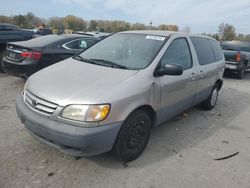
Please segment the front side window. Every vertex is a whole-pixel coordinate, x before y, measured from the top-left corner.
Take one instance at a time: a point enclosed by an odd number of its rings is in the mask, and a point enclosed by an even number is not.
[[[189,46],[186,39],[184,38],[180,38],[173,40],[163,56],[161,61],[161,65],[164,66],[165,64],[169,64],[180,65],[183,69],[184,70],[188,69],[192,67],[192,59],[190,51]]]
[[[141,34],[137,34],[117,33],[99,42],[90,48],[89,48],[79,55],[83,58],[90,60],[96,64],[100,64],[104,66],[116,65],[116,67],[122,67],[127,69],[136,70],[143,69],[147,67],[152,61],[155,56],[161,48],[166,41],[166,37],[160,36],[149,35]]]

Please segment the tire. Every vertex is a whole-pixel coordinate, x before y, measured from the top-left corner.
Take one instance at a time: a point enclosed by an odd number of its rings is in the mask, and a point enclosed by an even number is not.
[[[117,157],[121,160],[125,162],[128,162],[134,160],[139,157],[144,150],[148,142],[150,135],[150,131],[152,123],[151,119],[147,113],[141,110],[136,110],[138,111],[133,112],[125,121],[120,131],[117,139],[115,144],[113,148],[113,151]]]
[[[216,85],[214,86],[212,91],[208,99],[201,104],[201,105],[204,110],[212,110],[215,106],[217,102],[218,98],[219,88],[218,84],[214,84]]]
[[[244,63],[241,70],[237,72],[237,78],[242,79],[245,77],[246,67],[246,66]]]
[[[0,54],[0,72],[3,72],[2,63],[3,51],[1,49]]]
[[[4,72],[2,66],[2,58],[4,54],[5,49],[5,45],[3,44],[1,44],[0,47],[0,72]]]

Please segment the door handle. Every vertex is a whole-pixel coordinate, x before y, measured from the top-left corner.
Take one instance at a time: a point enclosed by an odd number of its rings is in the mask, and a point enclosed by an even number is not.
[[[201,70],[198,75],[199,78],[203,78],[204,76],[203,72],[204,73],[202,70]]]
[[[196,75],[197,74],[193,73],[191,75],[191,80],[195,80],[196,79]]]

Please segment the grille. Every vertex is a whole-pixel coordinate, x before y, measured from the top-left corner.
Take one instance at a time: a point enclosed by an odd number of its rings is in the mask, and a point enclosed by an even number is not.
[[[49,114],[53,114],[53,113],[56,109],[58,106],[57,104],[50,102],[34,95],[28,91],[26,90],[24,94],[24,99],[28,104],[31,108],[43,113]]]

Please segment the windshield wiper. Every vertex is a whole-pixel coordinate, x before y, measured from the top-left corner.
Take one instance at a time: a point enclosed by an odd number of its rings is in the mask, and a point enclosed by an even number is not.
[[[75,55],[74,57],[73,55],[73,58],[80,61],[94,64],[99,64],[97,63],[96,62],[89,59],[87,59],[79,55]]]
[[[121,65],[111,61],[102,59],[89,59],[90,61],[101,62],[102,62],[102,65],[106,65],[107,67],[107,65],[111,67],[123,69],[127,69],[127,67],[123,65]]]

